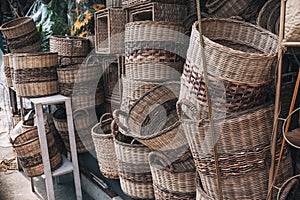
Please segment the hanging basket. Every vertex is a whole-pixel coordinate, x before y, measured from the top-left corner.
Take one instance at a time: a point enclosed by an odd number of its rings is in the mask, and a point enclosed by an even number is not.
[[[12,59],[14,71],[13,74],[14,87],[19,97],[39,97],[43,96],[52,95],[58,93],[58,79],[56,70],[58,65],[58,57],[57,53],[43,52],[38,53],[18,54],[13,54]]]
[[[90,51],[89,42],[90,41],[86,38],[80,37],[59,36],[58,36],[51,36],[50,39],[50,52],[58,52],[58,55],[61,56],[80,57],[84,57],[88,55]]]
[[[151,152],[149,155],[149,161],[152,175],[153,179],[153,183],[155,198],[157,200],[172,200],[176,199],[185,200],[195,200],[196,194],[196,171],[193,160],[191,156],[184,160],[178,160],[170,164],[169,159],[163,153],[157,152]]]
[[[37,128],[33,128],[24,132],[18,136],[11,142],[16,152],[23,170],[28,177],[33,177],[42,175],[44,172],[44,167],[42,159],[40,142],[39,141],[39,137]],[[52,133],[47,130],[46,136],[48,145],[48,149],[51,169],[54,170],[60,167],[62,160],[61,155],[56,145],[55,140]]]
[[[114,144],[112,130],[111,132],[112,115],[109,113],[105,113],[107,114],[102,115],[99,122],[91,129],[91,132],[97,156],[97,158],[99,166],[101,172],[105,177],[113,179],[117,179],[119,178],[118,171],[116,154]]]
[[[137,142],[132,138],[126,136],[122,134],[123,130],[117,131],[113,121],[112,125],[112,129],[114,134],[114,142],[116,153],[118,169],[120,180],[121,188],[123,192],[132,198],[137,199],[154,199],[154,194],[153,187],[152,178],[148,157],[151,150],[147,147]]]
[[[275,71],[275,67],[274,62],[276,61],[278,48],[277,36],[266,30],[252,24],[236,20],[211,18],[212,19],[204,19],[202,22],[204,45],[204,50],[206,57],[207,72],[211,76],[224,79],[230,81],[249,84],[262,84],[271,81]],[[190,65],[194,67],[194,71],[200,74],[203,72],[203,68],[201,64],[199,41],[199,34],[196,21],[193,27],[189,48],[187,54],[187,60]]]

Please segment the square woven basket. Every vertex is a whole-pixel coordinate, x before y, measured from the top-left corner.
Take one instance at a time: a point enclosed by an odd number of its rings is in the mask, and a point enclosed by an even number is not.
[[[95,49],[96,53],[107,54],[120,54],[124,53],[124,42],[125,22],[126,24],[125,17],[125,12],[123,9],[119,8],[106,8],[108,9],[101,10],[95,13]]]

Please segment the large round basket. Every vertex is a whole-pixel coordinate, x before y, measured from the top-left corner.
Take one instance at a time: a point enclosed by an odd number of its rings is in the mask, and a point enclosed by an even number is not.
[[[117,179],[119,178],[118,171],[117,162],[114,144],[112,130],[111,132],[112,115],[109,113],[105,113],[107,114],[102,115],[99,122],[91,129],[92,138],[94,143],[97,156],[97,158],[99,166],[101,172],[105,177],[113,179]]]
[[[274,74],[275,67],[274,62],[276,61],[278,48],[277,36],[267,30],[249,23],[230,19],[225,19],[211,18],[202,20],[202,26],[204,38],[204,50],[206,57],[206,62],[208,74],[214,77],[221,78],[226,80],[240,83],[255,84],[261,84],[270,81]],[[187,60],[190,65],[194,67],[194,72],[200,74],[203,72],[203,68],[201,64],[201,50],[199,47],[199,38],[198,23],[196,22],[193,27],[190,43],[187,54]]]
[[[59,57],[60,56],[75,57],[86,57],[89,53],[90,52],[89,41],[87,38],[79,37],[59,36],[51,36],[50,39],[50,51],[53,52],[58,52]]]
[[[16,19],[15,19],[8,22],[4,24],[0,27],[0,29],[2,32],[6,37],[8,41],[9,49],[11,53],[23,53],[36,52],[40,50],[41,46],[41,42],[39,33],[38,33],[34,22],[32,18],[30,17],[21,17]]]
[[[132,138],[126,136],[122,134],[123,130],[120,129],[121,133],[115,129],[114,121],[112,125],[114,136],[114,142],[117,160],[118,170],[120,180],[121,188],[123,192],[132,198],[137,199],[154,199],[154,194],[153,187],[152,178],[148,157],[151,150],[147,147],[139,143]]]
[[[13,70],[13,76],[14,86],[19,97],[37,97],[50,95],[58,93],[58,79],[56,70],[58,65],[58,57],[57,53],[43,52],[39,52],[41,53],[12,54]]]
[[[149,155],[149,161],[151,169],[153,179],[153,183],[155,198],[157,200],[195,200],[196,194],[196,171],[194,163],[191,154],[184,160],[178,160],[169,164],[168,160],[164,154],[159,152],[151,152]]]
[[[17,153],[20,163],[26,175],[30,177],[38,176],[44,174],[44,168],[42,159],[41,150],[37,128],[33,128],[26,131],[21,134],[15,138],[12,142],[12,144]],[[50,164],[52,170],[57,169],[61,164],[62,159],[57,147],[52,133],[48,131],[46,134],[49,152]]]

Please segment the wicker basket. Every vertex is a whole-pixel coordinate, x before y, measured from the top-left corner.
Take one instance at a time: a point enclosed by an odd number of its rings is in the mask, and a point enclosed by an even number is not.
[[[186,53],[186,49],[188,42],[188,37],[184,33],[184,28],[181,23],[177,23],[162,21],[157,22],[155,21],[138,21],[136,22],[127,23],[125,27],[125,53],[130,53],[133,51],[144,49],[148,50],[151,49],[161,49],[169,51],[178,55],[185,58]]]
[[[4,24],[0,27],[0,29],[5,36],[6,36],[10,52],[13,53],[25,53],[36,52],[40,50],[41,46],[41,42],[39,33],[38,33],[34,22],[32,18],[30,17],[22,17],[15,19],[8,22]]]
[[[58,65],[58,57],[57,53],[43,52],[38,53],[18,54],[13,54],[12,59],[13,64],[14,72],[13,76],[14,86],[19,97],[37,97],[50,95],[58,93],[58,79],[56,69]]]
[[[261,9],[259,13],[256,21],[257,25],[258,25],[272,32],[272,33],[279,34],[280,14],[280,1],[268,0]]]
[[[12,141],[11,141],[13,146],[17,153],[19,160],[26,175],[30,177],[39,176],[44,173],[44,168],[42,159],[41,150],[37,128],[33,128],[24,132],[18,136]],[[52,132],[47,131],[46,135],[48,146],[49,155],[50,161],[50,165],[52,170],[57,169],[61,164],[62,159],[57,147]]]
[[[158,2],[172,4],[180,4],[185,5],[186,3],[186,1],[184,0],[122,0],[122,3],[123,7],[128,8],[126,7],[131,7],[137,4],[147,3],[154,2]]]
[[[213,200],[213,198],[209,197],[205,192],[203,189],[203,188],[198,172],[195,173],[197,173],[196,182],[196,200]]]
[[[120,54],[124,53],[124,40],[125,22],[126,24],[125,16],[125,12],[123,9],[119,8],[110,8],[102,10],[96,12],[95,15],[95,51],[96,53],[107,54]]]
[[[215,77],[208,75],[208,86],[210,90],[210,96],[213,109],[221,112],[225,112],[234,113],[239,112],[250,109],[263,104],[266,102],[268,96],[271,95],[272,89],[271,91],[272,82],[268,82],[260,84],[250,84],[238,82],[231,81],[221,78]],[[205,86],[206,84],[202,73],[197,72],[196,67],[190,65],[189,61],[186,61],[181,81],[182,86],[181,89],[181,98],[190,98],[192,93],[195,98],[196,102],[205,106],[207,105],[206,100],[206,90]]]
[[[61,108],[58,108],[53,114],[53,120],[56,128],[64,142],[66,148],[70,153],[70,147],[69,138],[68,127],[65,110]],[[79,129],[80,133],[78,133],[77,129],[75,132],[75,136],[77,152],[80,153],[84,153],[90,151],[95,148],[91,137],[90,130],[93,127],[91,126],[86,129]],[[82,125],[81,122],[78,122],[76,127],[80,127]],[[87,123],[86,121],[89,119],[85,119],[82,123]],[[79,118],[78,121],[80,120]]]
[[[90,51],[89,42],[90,41],[86,38],[80,37],[59,36],[58,36],[51,36],[50,39],[50,52],[58,52],[59,57],[60,56],[75,57],[84,57],[88,55]]]
[[[228,18],[232,16],[238,16],[239,14],[243,13],[245,9],[246,9],[250,6],[253,1],[254,0],[207,0],[206,2],[206,6],[210,14],[220,18]]]
[[[137,199],[154,199],[154,193],[153,188],[152,177],[150,167],[148,160],[149,153],[151,152],[149,148],[137,142],[132,138],[125,136],[121,132],[115,131],[114,121],[112,125],[114,136],[114,142],[117,160],[119,177],[120,179],[121,188],[123,192],[132,198]]]
[[[219,119],[215,119],[215,128],[218,139],[216,144],[218,149],[218,152],[224,154],[230,154],[241,151],[243,149],[254,149],[258,147],[265,146],[270,143],[273,126],[272,120],[273,116],[274,105],[267,104],[250,110],[239,113],[226,116]],[[209,131],[210,127],[206,119],[201,118],[197,119],[197,116],[199,112],[196,108],[187,101],[182,100],[178,102],[178,109],[179,117],[183,120],[182,125],[191,149],[199,156],[208,154],[212,155],[211,149],[212,139]],[[184,105],[190,110],[181,114],[183,109],[181,109]],[[196,113],[192,115],[191,113]]]
[[[270,81],[274,74],[275,65],[272,64],[276,61],[276,56],[278,45],[277,40],[277,36],[257,26],[244,22],[228,19],[221,19],[205,19],[202,21],[202,25],[204,37],[204,42],[208,74],[212,76],[225,79],[229,81],[251,84],[261,84]],[[195,71],[201,74],[203,70],[200,60],[199,33],[197,30],[197,23],[194,23],[189,48],[187,54],[187,59],[191,66],[195,66]]]
[[[113,179],[117,179],[119,178],[118,171],[117,162],[114,144],[112,130],[111,132],[112,115],[109,113],[105,113],[107,114],[102,115],[99,122],[92,128],[91,132],[97,156],[97,158],[99,166],[101,172],[105,177]]]
[[[178,160],[169,165],[169,162],[165,155],[159,152],[151,152],[149,155],[149,161],[152,175],[153,179],[153,183],[155,198],[157,200],[195,200],[196,194],[196,171],[193,160],[191,156],[184,160]],[[184,166],[184,168],[177,167],[175,165]]]
[[[13,85],[12,78],[12,73],[11,75],[12,68],[11,70],[12,66],[10,63],[10,56],[12,55],[8,54],[5,54],[7,55],[3,55],[3,62],[4,70],[6,78],[7,86],[10,87]]]
[[[187,15],[187,9],[186,5],[170,4],[164,1],[163,3],[157,2],[150,3],[148,2],[137,3],[137,4],[126,7],[126,12],[127,20],[128,22],[143,21],[148,20],[155,21],[160,22],[158,21],[175,22],[182,23],[185,18]]]
[[[122,7],[122,0],[106,0],[106,8],[115,7]]]

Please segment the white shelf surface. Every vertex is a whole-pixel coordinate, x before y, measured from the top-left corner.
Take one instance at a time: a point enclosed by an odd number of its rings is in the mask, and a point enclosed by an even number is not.
[[[66,99],[70,98],[65,96],[64,96],[60,94],[56,94],[56,95],[49,96],[36,98],[31,98],[30,101],[35,104],[46,104],[48,105],[53,104],[64,103]]]
[[[72,162],[68,160],[65,156],[62,156],[62,165],[57,169],[53,171],[52,172],[52,176],[59,176],[69,173],[71,173],[74,169]]]

